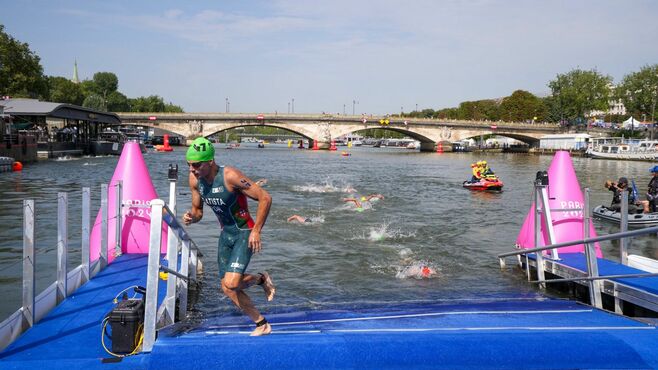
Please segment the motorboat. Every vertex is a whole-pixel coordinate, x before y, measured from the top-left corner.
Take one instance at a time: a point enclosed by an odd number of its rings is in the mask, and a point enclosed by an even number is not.
[[[653,213],[644,213],[628,214],[628,226],[632,227],[653,226],[658,225],[658,211]],[[620,223],[621,219],[621,213],[611,209],[603,205],[599,205],[593,209],[593,216],[600,219],[616,223]]]
[[[588,148],[586,152],[591,158],[606,159],[639,160],[654,160],[658,159],[658,141],[650,140],[628,140],[621,138],[602,138],[598,139],[593,139],[592,145]]]
[[[501,191],[504,185],[502,181],[497,177],[486,177],[488,178],[483,178],[476,182],[464,181],[463,187],[471,190],[486,191]]]

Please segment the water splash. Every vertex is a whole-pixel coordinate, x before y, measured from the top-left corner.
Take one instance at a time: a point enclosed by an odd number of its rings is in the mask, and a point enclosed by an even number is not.
[[[387,240],[398,240],[403,239],[412,238],[416,236],[416,232],[414,231],[403,232],[400,228],[394,228],[388,223],[384,223],[373,227],[371,227],[364,233],[360,235],[356,235],[351,240],[368,240],[374,242],[382,241]]]
[[[417,261],[412,261],[411,264],[404,266],[400,266],[395,278],[401,279],[412,278],[419,280],[424,279],[429,279],[433,278],[438,277],[440,269],[435,265],[428,261],[421,260]]]
[[[314,193],[356,193],[357,191],[351,184],[347,183],[334,184],[332,180],[327,178],[324,182],[325,183],[317,184],[308,183],[304,185],[295,185],[291,187],[294,191]]]

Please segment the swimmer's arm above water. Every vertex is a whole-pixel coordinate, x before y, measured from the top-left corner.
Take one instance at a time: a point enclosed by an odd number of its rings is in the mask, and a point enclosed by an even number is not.
[[[203,216],[203,204],[200,193],[198,189],[198,179],[190,172],[189,179],[189,184],[191,192],[192,198],[192,208],[186,212],[183,216],[183,221],[185,225],[189,225],[193,223],[199,222]]]
[[[342,201],[347,202],[353,202],[357,207],[361,207],[361,204],[357,199],[353,198],[342,198]]]

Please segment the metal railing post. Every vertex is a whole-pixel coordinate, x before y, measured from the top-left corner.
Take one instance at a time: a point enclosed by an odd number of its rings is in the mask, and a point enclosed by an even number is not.
[[[597,257],[594,243],[586,243],[584,244],[587,263],[587,277],[598,277],[599,275]],[[592,280],[588,281],[589,289],[590,304],[597,308],[602,308],[601,287],[602,282],[599,280]],[[590,189],[585,187],[585,193],[583,215],[584,230],[583,231],[584,239],[588,239],[590,236],[590,210],[589,197]]]
[[[534,195],[535,201],[534,239],[534,243],[535,247],[540,247],[541,225],[540,227],[541,222],[542,210],[540,210],[539,204],[541,197],[541,185],[536,182]],[[545,281],[543,254],[539,251],[536,255],[536,265],[538,281]],[[543,289],[546,288],[546,285],[540,282],[539,287]],[[530,266],[528,263],[527,266],[529,272]]]
[[[34,236],[35,222],[35,217],[34,200],[24,200],[23,205],[24,209],[23,230],[23,286],[22,299],[23,321],[23,330],[33,326],[35,322],[35,256],[35,241]]]
[[[81,237],[81,252],[82,256],[81,259],[82,271],[81,284],[87,282],[90,278],[90,187],[83,187],[82,192],[82,214]]]
[[[185,279],[179,279],[178,286],[179,290],[179,310],[178,308],[179,318],[181,320],[185,317],[187,312],[188,290],[188,281]],[[190,241],[185,239],[182,244],[181,253],[181,268],[180,273],[185,276],[190,276],[189,271],[190,257],[190,247],[189,249]]]
[[[143,352],[151,352],[156,338],[156,323],[157,307],[160,248],[162,236],[162,215],[164,204],[163,200],[157,199],[151,200],[151,216],[149,246],[147,274],[147,282],[145,300],[145,308],[144,329]]]
[[[173,274],[168,274],[167,281],[167,289],[165,301],[165,322],[169,324],[173,324],[175,320],[176,300],[176,290],[178,283],[177,277]],[[166,259],[169,268],[174,270],[177,269],[178,261],[178,239],[174,230],[168,226],[167,249]],[[170,165],[168,173],[168,177],[170,186],[169,191],[169,198],[168,211],[175,220],[176,214],[176,191],[177,169]]]
[[[58,226],[57,257],[57,303],[62,302],[67,296],[67,263],[68,241],[68,194],[64,192],[60,192],[58,195],[58,218],[57,222]]]
[[[620,228],[620,232],[624,232],[628,230],[628,200],[627,191],[625,188],[621,193],[621,207]],[[620,240],[620,260],[622,265],[628,265],[628,242],[626,238],[622,237]]]
[[[121,237],[122,229],[122,181],[118,180],[115,185],[115,239],[114,252],[114,256],[117,257],[122,253]]]
[[[100,267],[99,271],[103,270],[107,266],[108,262],[108,195],[108,184],[101,184],[101,217],[100,248],[99,261]]]
[[[551,211],[548,197],[547,186],[540,186],[540,197],[542,205],[542,211],[544,218],[544,225],[548,238],[545,242],[548,244],[553,244],[555,240],[555,235],[554,231]],[[551,252],[551,257],[556,260],[559,259],[558,249],[552,249]]]

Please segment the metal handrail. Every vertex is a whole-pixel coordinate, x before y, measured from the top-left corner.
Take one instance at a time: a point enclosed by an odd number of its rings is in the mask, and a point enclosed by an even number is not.
[[[529,249],[525,249],[516,251],[503,253],[498,255],[498,258],[502,259],[508,257],[518,255],[528,254],[545,250],[581,244],[600,242],[598,241],[605,241],[637,236],[654,233],[658,233],[658,226],[646,228],[612,234],[579,240],[556,243],[551,245]]]
[[[658,277],[658,273],[645,273],[643,274],[622,274],[599,276],[595,276],[589,277],[589,276],[570,278],[553,279],[543,280],[534,280],[528,282],[532,283],[548,283],[565,282],[586,281],[590,281],[605,280],[627,278],[643,278]]]
[[[151,219],[145,303],[143,352],[151,352],[155,342],[158,325],[165,326],[174,323],[176,298],[179,298],[179,317],[185,317],[187,310],[187,288],[189,282],[196,282],[196,273],[199,251],[186,230],[176,218],[174,213],[161,199],[153,199],[151,203]],[[164,271],[171,274],[167,280],[167,294],[159,309],[157,304],[158,280],[158,271]],[[167,260],[169,267],[160,263],[160,249],[162,238],[162,226],[164,222],[169,228],[169,234]],[[172,235],[181,244],[180,253],[181,258],[180,271],[176,270],[178,263],[178,252],[173,245]],[[180,278],[180,283],[176,280]]]

